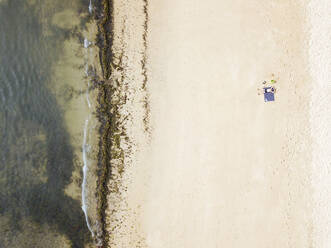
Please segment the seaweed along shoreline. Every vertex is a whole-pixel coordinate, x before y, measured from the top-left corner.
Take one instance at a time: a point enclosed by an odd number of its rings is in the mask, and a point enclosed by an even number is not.
[[[97,23],[98,31],[96,43],[99,49],[99,57],[102,70],[102,74],[96,85],[98,89],[98,105],[97,116],[100,123],[99,136],[100,134],[98,161],[99,172],[98,177],[98,201],[97,205],[98,219],[100,220],[102,233],[99,239],[102,247],[111,247],[115,246],[128,247],[140,247],[144,242],[140,228],[138,202],[129,195],[140,187],[140,182],[134,183],[134,176],[140,171],[139,156],[150,138],[148,90],[147,84],[148,78],[146,65],[147,57],[147,23],[148,19],[147,10],[147,1],[135,1],[131,0],[126,2],[105,0],[100,0],[95,5],[95,19]]]
[[[98,105],[97,116],[100,122],[99,135],[100,133],[99,147],[98,162],[99,168],[97,198],[98,217],[101,223],[102,236],[100,237],[102,241],[102,247],[106,247],[108,242],[106,231],[106,224],[105,220],[106,216],[108,187],[107,185],[111,175],[111,167],[110,163],[111,157],[111,151],[114,139],[112,138],[112,134],[116,129],[116,114],[112,111],[112,106],[111,101],[113,93],[113,89],[109,79],[111,71],[110,66],[112,62],[112,54],[111,50],[112,44],[112,4],[110,0],[104,0],[95,2],[95,18],[97,22],[98,30],[97,41],[96,43],[99,48],[99,55],[102,71],[102,80],[98,82]]]

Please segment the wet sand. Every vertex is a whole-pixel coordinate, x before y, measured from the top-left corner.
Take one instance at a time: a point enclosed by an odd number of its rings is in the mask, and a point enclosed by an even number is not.
[[[312,89],[316,79],[312,77],[311,59],[309,47],[311,20],[309,16],[308,1],[293,2],[289,1],[249,1],[211,0],[200,2],[171,0],[167,1],[149,1],[148,8],[147,62],[147,87],[149,94],[150,120],[149,124],[151,132],[147,136],[140,127],[128,135],[140,141],[137,151],[131,159],[121,183],[125,185],[122,216],[110,217],[109,223],[125,223],[112,229],[111,235],[115,247],[328,247],[319,240],[323,228],[316,219],[316,214],[322,217],[315,203],[321,200],[312,183],[313,172],[320,164],[313,164],[313,144],[318,143],[311,127],[311,101]],[[139,41],[142,36],[141,5],[136,8],[137,2],[116,7],[115,18],[122,18],[125,28],[117,35],[129,60],[145,50]],[[257,88],[261,88],[264,80],[269,81],[275,79],[277,91],[274,102],[265,103],[262,96],[257,94]],[[137,73],[135,65],[127,64],[124,76],[128,78]],[[124,16],[117,14],[126,8]],[[141,111],[140,107],[129,111]]]

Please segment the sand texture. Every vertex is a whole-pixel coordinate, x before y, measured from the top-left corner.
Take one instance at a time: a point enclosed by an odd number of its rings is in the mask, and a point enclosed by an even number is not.
[[[203,1],[175,0],[133,1],[114,1],[114,59],[113,79],[118,83],[120,95],[125,93],[127,101],[121,104],[123,139],[120,144],[124,160],[112,162],[124,164],[124,172],[120,173],[115,168],[115,175],[108,188],[112,189],[108,199],[107,224],[110,238],[109,247],[140,247],[163,248],[188,247],[192,248],[237,247],[265,248],[292,247],[331,247],[329,207],[331,200],[329,191],[330,149],[330,44],[330,1],[312,1],[209,0]],[[275,80],[276,93],[274,102],[264,102],[263,97],[257,93],[263,81]]]

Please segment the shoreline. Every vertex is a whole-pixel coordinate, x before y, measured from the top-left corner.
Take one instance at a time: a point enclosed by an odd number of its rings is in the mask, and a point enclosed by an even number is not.
[[[96,31],[96,24],[88,10],[88,6],[86,6],[86,13],[73,15],[69,8],[52,19],[54,23],[58,22],[60,27],[69,27],[70,19],[70,15],[78,24],[80,19],[86,18],[86,23],[84,29],[80,30],[77,37],[67,40],[63,46],[63,53],[58,63],[53,69],[52,82],[53,89],[64,113],[64,117],[66,128],[70,136],[70,142],[73,148],[75,168],[71,177],[72,182],[65,187],[65,194],[81,202],[81,210],[87,227],[90,233],[90,242],[98,243],[99,228],[96,213],[97,208],[95,196],[96,192],[98,140],[98,135],[97,128],[99,125],[96,117],[97,101],[96,81],[100,71],[100,67],[97,54],[98,50],[95,44]]]
[[[86,87],[85,102],[88,108],[88,113],[85,117],[83,133],[82,152],[83,167],[82,184],[81,183],[82,191],[82,209],[85,215],[87,225],[96,244],[100,244],[100,230],[99,221],[97,214],[97,208],[95,196],[97,192],[97,180],[98,148],[99,134],[98,129],[100,125],[96,116],[98,101],[97,103],[96,81],[98,80],[97,76],[101,73],[101,70],[98,58],[98,49],[95,43],[97,32],[97,26],[92,16],[93,12],[93,7],[90,3],[89,8],[89,12],[93,21],[90,22],[86,33],[84,33],[84,62],[86,82]]]
[[[112,167],[110,163],[113,146],[113,140],[112,136],[116,128],[115,121],[116,123],[116,113],[112,114],[112,108],[113,106],[111,102],[113,94],[109,81],[112,59],[112,28],[113,24],[112,21],[112,12],[111,1],[105,0],[95,6],[95,10],[94,17],[97,23],[98,31],[96,44],[99,49],[99,58],[102,71],[97,86],[98,94],[97,103],[98,101],[97,117],[100,123],[99,132],[99,139],[98,166],[97,199],[97,213],[101,228],[101,232],[99,235],[99,242],[98,246],[104,247],[108,247],[108,241],[106,217],[106,211],[108,207],[107,198],[109,191],[107,185],[110,180]]]
[[[131,180],[133,171],[137,164],[135,159],[139,150],[144,149],[143,145],[149,134],[149,124],[148,95],[146,85],[147,81],[146,60],[146,34],[147,22],[146,1],[129,1],[124,3],[104,1],[102,6],[98,6],[100,12],[96,16],[104,17],[98,20],[99,33],[98,44],[100,52],[100,59],[103,69],[103,81],[98,85],[99,103],[98,117],[102,125],[100,129],[100,143],[99,164],[102,175],[99,179],[99,196],[98,211],[103,227],[103,247],[121,246],[126,247],[136,247],[144,242],[138,229],[139,225],[135,211],[136,207],[130,207],[132,203],[128,195],[132,186]],[[126,232],[130,233],[129,237],[122,234]],[[126,229],[130,225],[130,230]]]

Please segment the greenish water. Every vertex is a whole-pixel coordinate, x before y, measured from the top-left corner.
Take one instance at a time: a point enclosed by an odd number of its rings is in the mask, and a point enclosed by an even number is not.
[[[0,0],[0,147],[0,247],[82,247],[91,242],[91,235],[87,227],[80,200],[69,196],[65,193],[65,189],[72,181],[72,174],[75,169],[75,157],[69,134],[64,123],[63,111],[50,85],[55,82],[51,80],[53,66],[61,57],[63,43],[70,38],[82,40],[80,33],[89,17],[80,17],[78,27],[73,28],[52,24],[52,16],[56,13],[70,8],[82,13],[88,11],[88,1],[74,0],[67,1],[55,0]],[[67,99],[73,95],[65,92]]]

